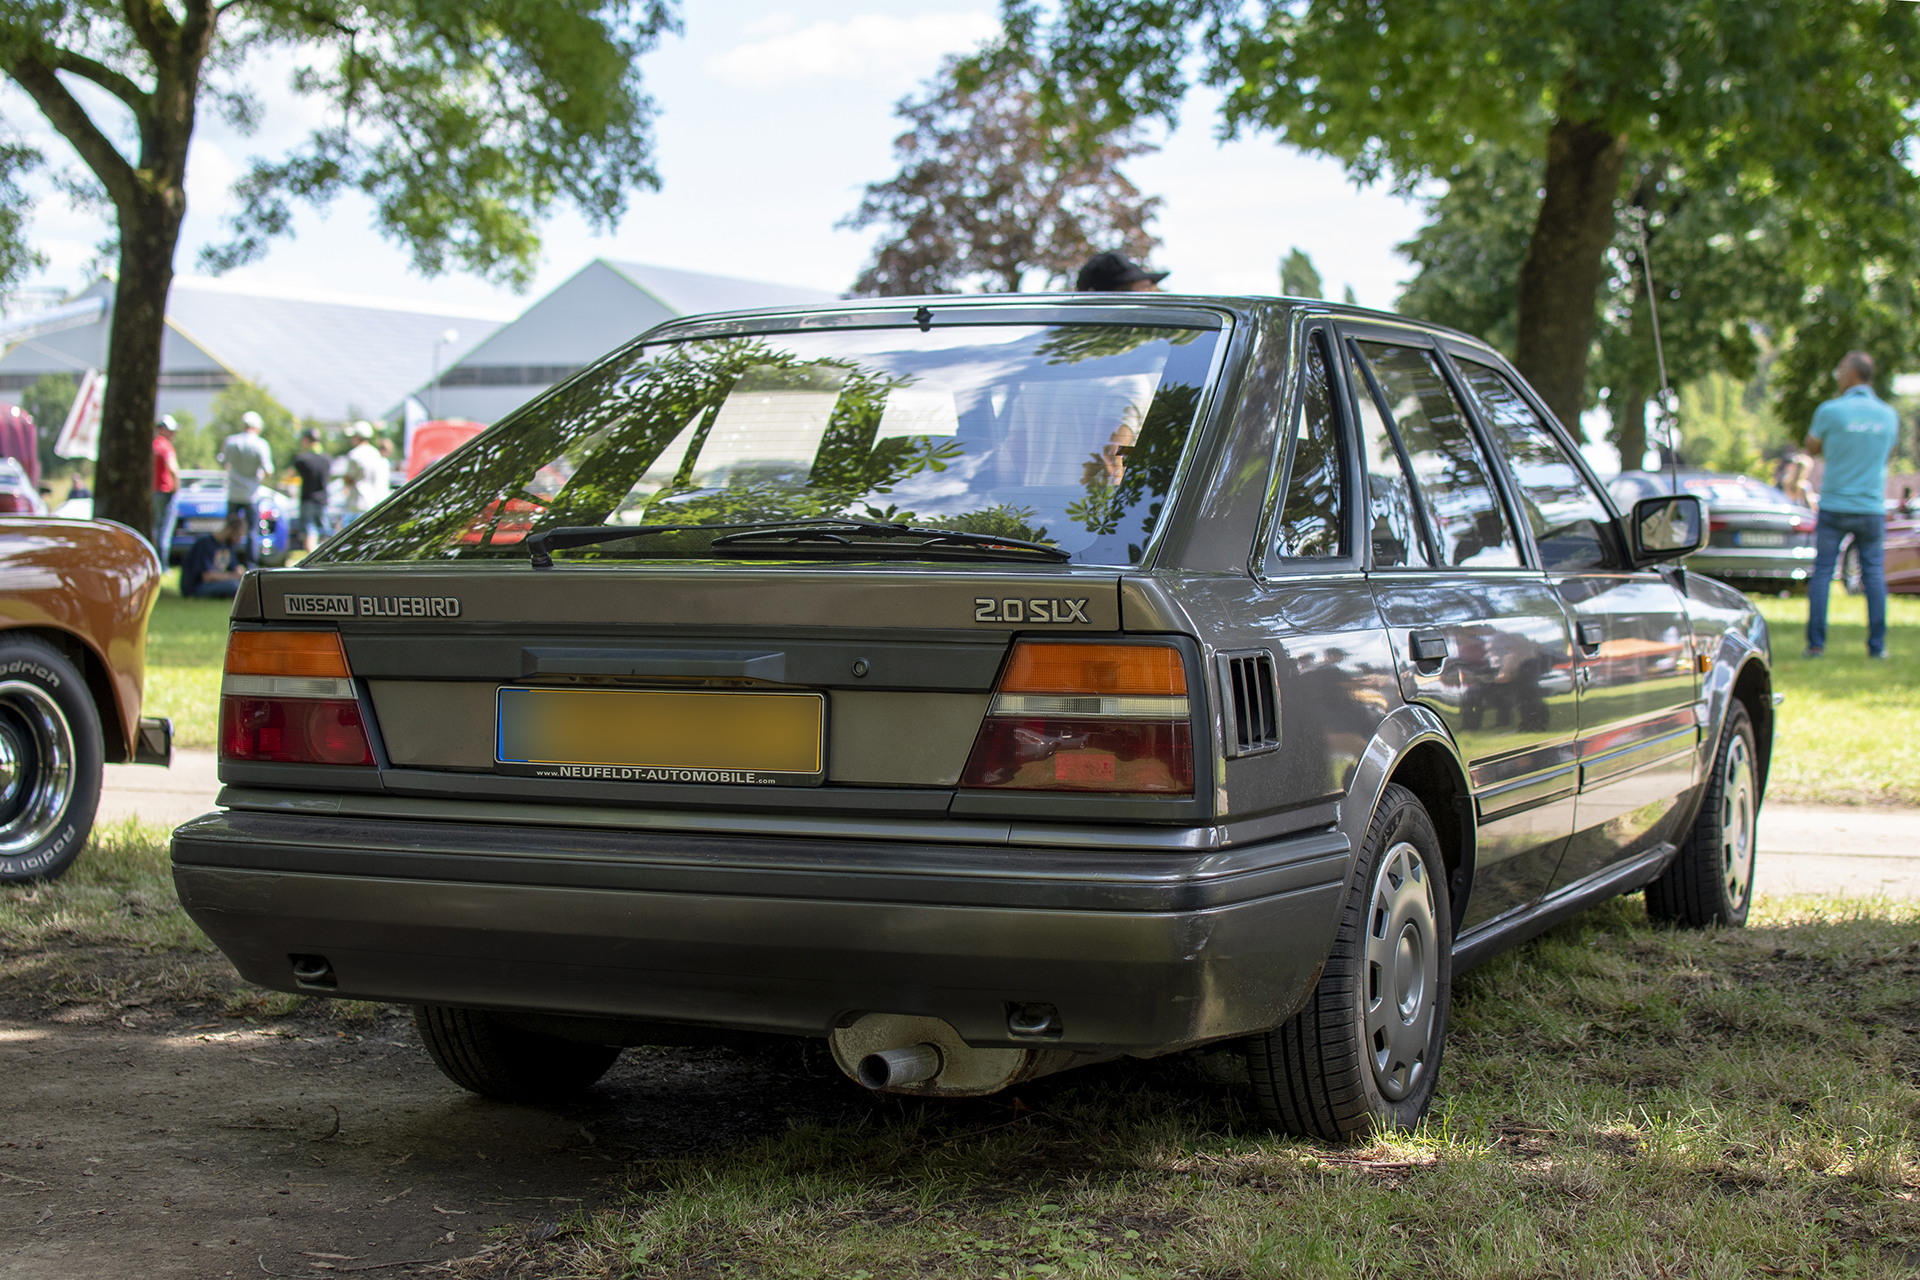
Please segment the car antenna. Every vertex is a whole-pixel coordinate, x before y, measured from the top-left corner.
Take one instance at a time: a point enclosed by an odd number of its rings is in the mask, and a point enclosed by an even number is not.
[[[1671,402],[1671,393],[1658,318],[1657,303],[1651,271],[1649,243],[1646,228],[1648,210],[1636,206],[1634,210],[1647,297],[1652,325],[1652,331],[1661,386],[1661,402],[1663,415],[1665,419],[1671,490],[1677,496],[1679,491],[1677,442],[1675,432],[1677,415]]]

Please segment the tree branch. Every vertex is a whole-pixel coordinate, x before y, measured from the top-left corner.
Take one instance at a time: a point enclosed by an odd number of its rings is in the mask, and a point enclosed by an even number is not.
[[[162,64],[173,34],[174,23],[171,14],[151,0],[123,0],[122,7],[128,26],[144,49],[158,66]]]
[[[143,109],[149,101],[149,94],[129,77],[83,55],[56,46],[46,49],[53,70],[67,72],[85,79],[119,98],[137,112]]]
[[[8,69],[10,75],[35,101],[37,106],[80,155],[119,207],[129,207],[137,193],[137,179],[132,165],[126,160],[56,76],[54,69],[34,56],[18,58]]]

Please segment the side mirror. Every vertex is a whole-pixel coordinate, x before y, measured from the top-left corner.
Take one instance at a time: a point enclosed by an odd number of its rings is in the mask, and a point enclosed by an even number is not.
[[[1635,562],[1642,564],[1678,559],[1698,551],[1707,543],[1707,520],[1704,505],[1698,496],[1684,494],[1643,499],[1634,505],[1629,521]]]

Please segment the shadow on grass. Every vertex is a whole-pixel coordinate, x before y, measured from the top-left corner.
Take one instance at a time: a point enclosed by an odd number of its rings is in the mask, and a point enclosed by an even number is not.
[[[1440,1101],[1420,1132],[1337,1149],[1268,1134],[1228,1054],[1112,1064],[1045,1079],[996,1098],[941,1104],[865,1096],[828,1077],[818,1054],[776,1051],[742,1077],[741,1111],[789,1102],[785,1130],[700,1152],[631,1162],[627,1203],[574,1221],[554,1240],[509,1243],[472,1272],[588,1275],[1099,1276],[1911,1275],[1920,1258],[1915,1122],[1920,1119],[1920,914],[1907,905],[1807,899],[1766,903],[1749,930],[1688,932],[1651,927],[1636,899],[1609,904],[1460,979]]]

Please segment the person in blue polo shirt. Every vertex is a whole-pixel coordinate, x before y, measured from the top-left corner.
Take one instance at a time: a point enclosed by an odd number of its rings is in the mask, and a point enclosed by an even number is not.
[[[1809,616],[1805,657],[1816,658],[1825,653],[1828,594],[1844,540],[1850,536],[1858,551],[1865,582],[1869,616],[1868,657],[1885,659],[1887,594],[1884,565],[1886,464],[1900,428],[1896,411],[1872,393],[1876,362],[1863,351],[1850,351],[1834,371],[1841,394],[1817,407],[1806,443],[1807,452],[1825,460],[1816,527],[1816,562],[1809,585]]]

